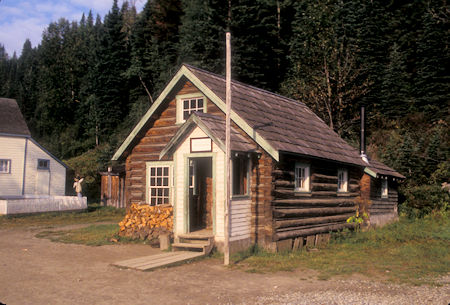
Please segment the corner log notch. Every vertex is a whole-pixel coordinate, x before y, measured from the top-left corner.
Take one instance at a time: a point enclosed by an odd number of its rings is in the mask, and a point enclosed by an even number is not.
[[[337,172],[342,166],[332,162],[307,160],[292,156],[284,156],[283,160],[278,164],[272,173],[273,186],[271,203],[273,219],[273,241],[277,242],[290,239],[295,240],[299,238],[317,235],[354,227],[354,224],[345,222],[350,217],[355,215],[357,207],[356,198],[361,195],[359,181],[363,173],[360,169],[348,166],[348,191],[344,193],[339,193]],[[299,192],[295,190],[295,176],[294,167],[296,162],[310,163],[310,192]]]

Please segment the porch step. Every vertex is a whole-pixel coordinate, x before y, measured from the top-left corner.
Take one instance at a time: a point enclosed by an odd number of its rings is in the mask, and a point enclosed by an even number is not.
[[[188,239],[203,240],[207,240],[214,237],[213,236],[212,234],[192,233],[189,233],[187,234],[178,234],[178,237],[181,239]]]
[[[205,243],[173,243],[172,246],[172,248],[184,248],[193,249],[197,249],[204,250],[202,249],[208,245],[209,244]]]
[[[201,251],[204,255],[208,255],[211,251],[213,247],[214,243],[214,238],[212,234],[207,234],[189,233],[187,234],[179,234],[176,239],[172,246],[173,251],[185,250],[189,250],[198,252]]]
[[[155,255],[148,256],[127,260],[116,262],[111,265],[124,268],[134,269],[142,271],[146,271],[162,267],[173,265],[193,259],[205,255],[201,252],[185,251],[178,251],[176,252],[168,252]]]

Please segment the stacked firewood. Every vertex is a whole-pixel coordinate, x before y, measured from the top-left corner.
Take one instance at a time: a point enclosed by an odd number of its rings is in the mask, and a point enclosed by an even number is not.
[[[171,234],[173,230],[173,208],[169,205],[151,206],[144,204],[132,204],[123,220],[119,224],[120,230],[118,235],[136,239],[138,238],[143,240],[147,239],[151,240],[156,238],[161,234]]]

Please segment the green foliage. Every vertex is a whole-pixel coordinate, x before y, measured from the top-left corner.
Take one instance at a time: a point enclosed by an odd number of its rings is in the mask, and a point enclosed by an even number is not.
[[[445,212],[447,211],[450,205],[450,194],[448,190],[444,190],[440,185],[421,185],[417,186],[404,188],[403,193],[405,197],[405,201],[400,206],[400,213],[406,215],[411,218],[419,218],[432,213],[440,211]]]
[[[107,167],[111,153],[111,147],[108,145],[104,145],[88,151],[80,155],[64,161],[74,172],[74,176],[84,177],[83,185],[83,195],[88,197],[89,202],[97,202],[100,200],[99,191],[101,180],[99,173],[102,170]],[[68,176],[67,179],[71,182],[73,177]]]
[[[215,0],[148,0],[142,12],[137,13],[131,2],[123,1],[121,8],[116,0],[103,20],[90,12],[76,23],[61,19],[48,25],[39,46],[33,48],[29,40],[25,41],[20,57],[7,53],[0,43],[0,96],[16,98],[34,138],[60,159],[75,160],[76,171],[86,172],[88,195],[98,199],[98,171],[103,170],[112,154],[145,112],[183,61],[220,74],[224,72],[225,30],[232,32],[233,78],[261,88],[277,91],[305,103],[338,133],[352,143],[358,143],[359,127],[359,106],[364,102],[367,106],[369,152],[407,177],[400,198],[414,193],[410,188],[425,184],[440,184],[449,180],[448,161],[450,157],[449,76],[447,67],[450,59],[447,8],[446,1],[410,0],[399,2],[372,1],[304,0],[241,0],[226,2]],[[93,151],[102,151],[101,156],[94,157]]]

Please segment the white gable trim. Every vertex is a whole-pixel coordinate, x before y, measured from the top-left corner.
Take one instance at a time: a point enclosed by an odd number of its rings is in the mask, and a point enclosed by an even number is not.
[[[112,159],[114,161],[119,159],[130,145],[132,141],[141,130],[153,114],[159,107],[181,78],[184,76],[190,81],[208,98],[225,113],[226,104],[210,89],[193,74],[187,67],[183,65],[165,88],[158,98],[128,136],[113,156]],[[235,111],[231,111],[231,119],[250,137],[277,161],[279,160],[279,152],[274,148],[261,136],[242,119]]]

